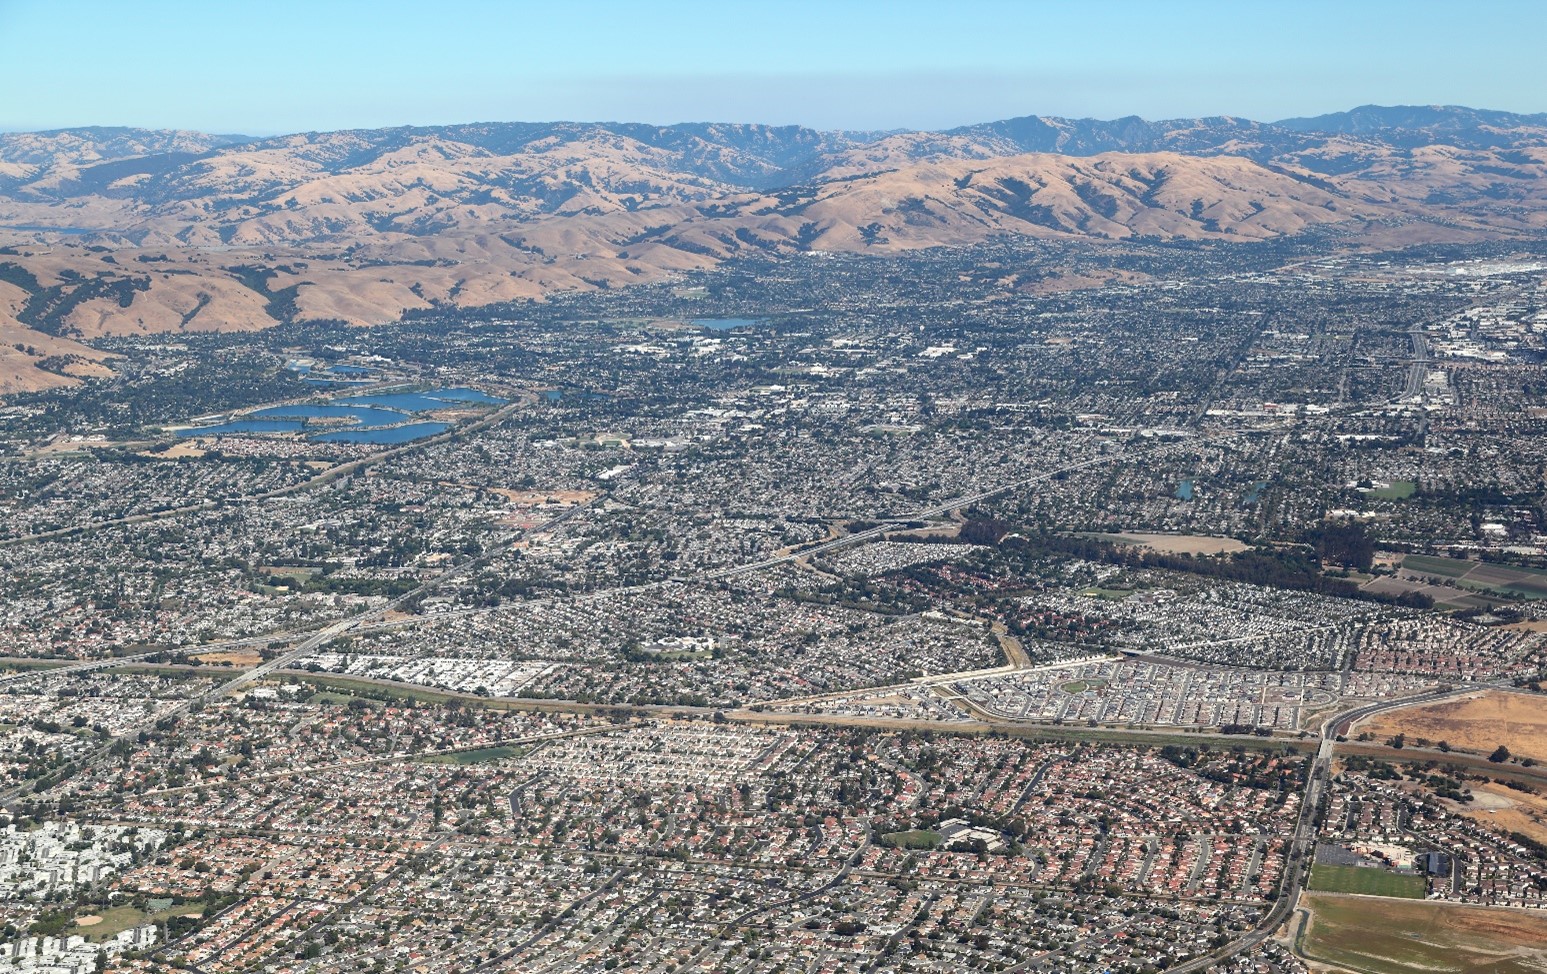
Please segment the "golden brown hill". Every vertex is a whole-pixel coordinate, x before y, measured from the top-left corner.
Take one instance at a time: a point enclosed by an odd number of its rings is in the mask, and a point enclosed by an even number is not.
[[[782,256],[808,250],[872,252],[969,245],[1002,237],[1259,241],[1336,225],[1345,240],[1395,244],[1535,233],[1547,224],[1547,130],[1531,118],[1427,109],[1394,115],[1401,138],[1367,134],[1368,116],[1297,121],[1294,129],[1229,118],[1102,122],[1029,117],[942,133],[853,134],[741,125],[496,124],[305,134],[262,140],[119,129],[0,135],[0,324],[13,339],[0,360],[0,390],[65,384],[88,369],[86,341],[112,334],[264,328],[287,317],[377,324],[432,305],[472,307],[575,289],[621,286],[754,253]],[[1058,286],[1098,285],[1072,277]]]

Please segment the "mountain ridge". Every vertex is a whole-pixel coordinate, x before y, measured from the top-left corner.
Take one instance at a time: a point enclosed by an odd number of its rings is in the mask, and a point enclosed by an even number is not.
[[[624,286],[757,253],[777,258],[814,250],[873,252],[974,244],[999,238],[1247,242],[1334,228],[1353,245],[1366,235],[1391,243],[1534,236],[1547,230],[1547,118],[1450,106],[1363,106],[1341,113],[1269,124],[1231,116],[1150,121],[1134,116],[1106,121],[1031,115],[941,131],[843,132],[743,123],[469,123],[249,137],[111,127],[0,134],[0,341],[12,349],[0,364],[0,391],[73,382],[96,367],[89,342],[112,334],[265,327],[290,318],[380,322],[435,305],[472,306],[541,296],[556,290]]]

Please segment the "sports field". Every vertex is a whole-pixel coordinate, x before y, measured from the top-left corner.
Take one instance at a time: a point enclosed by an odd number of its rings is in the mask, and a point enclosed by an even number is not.
[[[1426,895],[1426,884],[1423,876],[1392,873],[1385,869],[1317,864],[1312,867],[1309,888],[1319,891],[1362,894],[1383,897],[1421,899]]]

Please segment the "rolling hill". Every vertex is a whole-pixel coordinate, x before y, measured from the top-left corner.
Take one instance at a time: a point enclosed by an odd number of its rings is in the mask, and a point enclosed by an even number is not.
[[[1258,241],[1334,226],[1353,243],[1366,234],[1385,243],[1532,236],[1547,228],[1547,117],[1448,107],[1365,107],[1332,115],[1264,123],[1239,118],[1078,120],[1029,116],[939,132],[835,132],[744,124],[495,123],[294,134],[270,138],[111,128],[0,135],[0,369],[0,392],[70,383],[105,366],[90,341],[112,334],[261,328],[289,318],[379,323],[436,303],[470,307],[570,289],[621,286],[754,253],[787,255],[810,250],[879,252],[972,244],[1002,237]]]

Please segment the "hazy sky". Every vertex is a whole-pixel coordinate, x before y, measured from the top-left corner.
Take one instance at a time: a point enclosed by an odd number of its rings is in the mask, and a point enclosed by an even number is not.
[[[1547,112],[1547,79],[1541,72],[1547,1],[1301,0],[1053,2],[1049,0],[924,2],[677,0],[505,0],[0,0],[0,131],[98,124],[185,128],[247,134],[488,120],[752,121],[832,128],[938,128],[1028,114],[1150,118],[1230,114],[1266,120],[1340,110],[1363,104],[1460,104],[1525,112]]]

